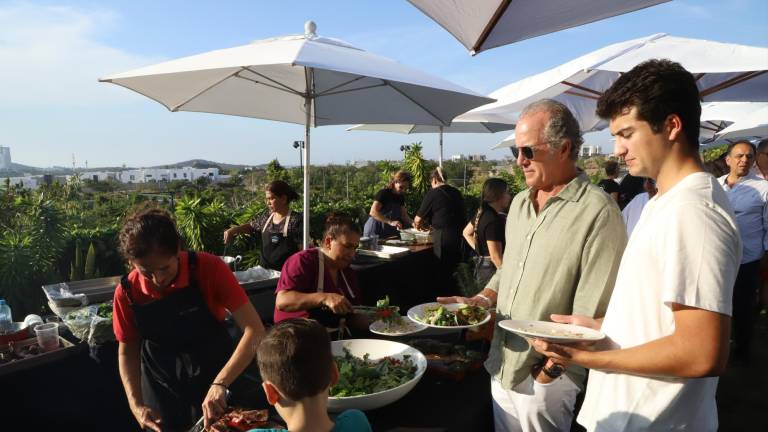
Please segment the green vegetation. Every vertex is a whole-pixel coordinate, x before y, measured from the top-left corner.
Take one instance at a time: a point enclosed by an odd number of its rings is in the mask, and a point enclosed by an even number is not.
[[[264,184],[281,178],[302,194],[302,170],[298,167],[285,167],[275,160],[263,168],[231,172],[232,177],[224,182],[161,182],[126,186],[113,182],[97,182],[74,176],[64,184],[56,183],[31,191],[8,184],[0,188],[0,298],[7,298],[17,318],[32,313],[45,313],[46,303],[40,285],[123,274],[127,269],[117,250],[117,237],[123,218],[138,206],[150,205],[168,209],[174,213],[186,248],[222,255],[224,251],[223,231],[231,225],[247,223],[265,210]],[[362,227],[376,192],[386,185],[392,173],[405,168],[414,174],[414,188],[407,194],[406,205],[411,214],[415,213],[429,187],[429,174],[437,163],[423,159],[421,143],[412,143],[401,161],[381,161],[360,165],[313,166],[311,170],[310,208],[310,234],[313,239],[321,238],[325,216],[332,211],[350,214]],[[445,161],[444,167],[449,183],[465,192],[467,219],[476,211],[482,183],[490,175],[506,178],[514,193],[524,188],[524,179],[519,169],[510,174],[507,168],[497,168],[494,162]],[[243,255],[243,266],[255,266],[259,261],[258,236],[240,236],[227,247],[227,255]],[[301,211],[301,199],[291,203],[294,211]]]

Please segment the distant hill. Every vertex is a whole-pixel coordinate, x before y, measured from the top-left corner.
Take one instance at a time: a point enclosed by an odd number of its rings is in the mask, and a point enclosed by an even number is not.
[[[210,168],[214,167],[223,170],[242,170],[248,168],[264,169],[267,164],[253,165],[231,164],[211,161],[200,159],[193,159],[172,164],[152,166],[148,168],[181,168],[185,167],[202,168]],[[72,168],[56,166],[44,168],[34,167],[20,164],[12,163],[10,170],[0,170],[0,177],[9,177],[22,176],[26,174],[37,175],[47,174],[62,175],[73,174]],[[135,168],[129,167],[96,167],[86,168],[78,167],[77,172],[108,171],[121,171]]]
[[[173,164],[155,166],[150,168],[181,168],[185,167],[202,168],[218,168],[221,170],[242,170],[250,167],[257,168],[262,168],[266,167],[266,164],[256,165],[229,164],[227,163],[216,162],[200,159],[191,159],[193,160],[184,161]]]

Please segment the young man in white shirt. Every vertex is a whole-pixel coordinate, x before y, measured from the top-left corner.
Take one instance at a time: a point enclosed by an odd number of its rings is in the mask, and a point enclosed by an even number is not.
[[[699,95],[694,77],[680,65],[667,60],[650,60],[622,75],[600,99],[597,113],[610,121],[610,130],[616,138],[615,152],[625,160],[631,175],[654,178],[659,192],[646,206],[625,249],[613,293],[604,320],[575,316],[552,316],[552,320],[598,328],[608,337],[594,346],[553,344],[540,340],[531,341],[535,349],[551,358],[591,368],[585,399],[577,421],[591,431],[688,430],[702,432],[718,430],[715,394],[719,375],[725,369],[728,355],[732,290],[739,264],[742,250],[734,215],[727,197],[715,178],[703,171],[698,149],[700,110]]]
[[[768,246],[768,182],[752,173],[751,169],[756,157],[756,147],[748,141],[742,140],[729,145],[725,160],[730,170],[729,174],[719,177],[718,181],[724,188],[736,215],[736,219],[740,232],[743,245],[743,254],[733,293],[733,311],[734,347],[732,361],[736,364],[746,364],[749,360],[750,346],[756,314],[756,300],[760,284],[760,267]]]

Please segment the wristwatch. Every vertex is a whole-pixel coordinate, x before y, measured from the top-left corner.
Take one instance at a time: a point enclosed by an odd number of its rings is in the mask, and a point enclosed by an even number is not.
[[[560,377],[564,373],[566,369],[564,365],[557,363],[554,363],[547,369],[546,364],[542,366],[541,371],[549,377],[553,379]]]

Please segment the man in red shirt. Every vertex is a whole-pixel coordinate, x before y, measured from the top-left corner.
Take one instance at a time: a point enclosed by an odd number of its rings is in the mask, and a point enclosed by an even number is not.
[[[137,212],[126,221],[120,233],[120,251],[134,269],[118,285],[114,297],[113,327],[119,344],[119,361],[120,373],[131,410],[142,428],[159,431],[186,430],[203,414],[207,424],[222,414],[226,408],[226,390],[253,360],[257,345],[265,331],[257,312],[225,263],[215,256],[206,253],[184,252],[180,250],[181,239],[169,214],[163,210],[150,209]],[[236,348],[223,323],[227,311],[231,312],[243,335]]]

